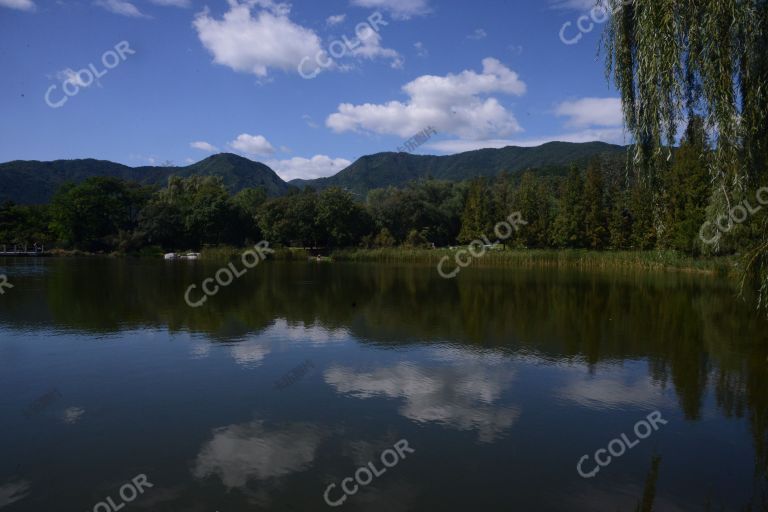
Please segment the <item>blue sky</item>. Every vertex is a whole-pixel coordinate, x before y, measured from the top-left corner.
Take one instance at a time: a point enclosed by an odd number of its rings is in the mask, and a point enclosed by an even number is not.
[[[431,126],[438,133],[413,152],[428,154],[448,154],[485,147],[530,146],[554,140],[625,142],[617,94],[606,81],[597,48],[603,25],[589,19],[592,0],[296,0],[289,4],[273,0],[0,0],[0,65],[5,75],[0,84],[0,161],[100,158],[135,166],[169,163],[184,166],[217,152],[233,152],[268,164],[285,179],[321,177],[334,174],[362,155],[396,150],[411,136]],[[605,14],[594,10],[591,18],[601,21]]]

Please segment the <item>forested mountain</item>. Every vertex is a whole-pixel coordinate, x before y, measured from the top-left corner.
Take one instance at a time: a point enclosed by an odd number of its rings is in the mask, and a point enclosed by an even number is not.
[[[348,190],[362,199],[370,190],[392,186],[401,187],[412,181],[428,177],[450,181],[462,181],[480,176],[494,177],[505,171],[514,174],[528,169],[553,170],[563,174],[572,163],[583,165],[592,157],[622,159],[627,154],[624,147],[597,142],[578,144],[555,142],[532,148],[510,147],[499,149],[487,149],[447,156],[425,156],[402,153],[383,153],[363,157],[333,177],[311,180],[294,180],[288,185],[269,166],[232,154],[218,154],[187,167],[131,167],[112,162],[92,159],[45,161],[16,161],[0,164],[0,202],[12,201],[18,204],[46,204],[62,184],[69,182],[80,183],[91,177],[111,177],[147,185],[166,186],[169,177],[214,176],[221,178],[230,193],[236,193],[247,188],[264,188],[270,198],[286,194],[292,185],[302,188],[309,186],[320,190],[335,186]]]
[[[331,187],[341,187],[363,198],[370,190],[392,186],[401,187],[412,181],[423,178],[430,178],[449,181],[462,181],[478,177],[492,178],[504,172],[515,174],[525,170],[536,169],[559,168],[564,173],[571,164],[586,165],[587,161],[595,157],[606,159],[620,159],[626,157],[626,148],[601,142],[577,143],[553,142],[536,147],[508,147],[500,149],[485,149],[446,156],[425,156],[402,153],[381,153],[363,157],[334,176],[313,180],[294,180],[289,183],[302,188],[308,186],[321,190]]]
[[[58,189],[49,204],[29,206],[0,203],[0,242],[9,244],[35,242],[51,246],[96,251],[137,252],[149,247],[153,250],[198,249],[203,246],[230,245],[239,247],[263,239],[276,246],[334,248],[439,247],[468,243],[493,233],[496,224],[516,211],[527,224],[504,244],[511,247],[546,249],[638,250],[673,249],[692,256],[708,251],[708,243],[701,235],[709,203],[711,178],[706,164],[699,156],[708,143],[700,120],[691,123],[682,142],[656,178],[665,191],[661,198],[629,167],[625,150],[591,158],[585,165],[554,166],[510,172],[504,169],[492,178],[481,175],[463,181],[430,178],[412,179],[403,187],[386,186],[370,190],[364,198],[340,187],[298,189],[270,198],[261,184],[231,192],[249,182],[242,178],[247,169],[260,169],[259,164],[229,154],[212,157],[169,178],[166,187],[151,188],[113,176],[94,176],[78,184],[67,183]],[[720,251],[736,253],[752,242],[760,223],[750,223],[719,238]],[[454,166],[470,153],[459,158],[411,157],[420,161],[454,162]],[[662,212],[654,212],[654,201],[662,201],[666,206]],[[499,159],[505,151],[478,153]],[[140,172],[119,165],[114,172]]]
[[[279,196],[288,192],[290,186],[284,181],[267,165],[244,158],[237,155],[224,153],[212,156],[195,164],[171,172],[170,174],[182,177],[201,176],[212,176],[221,177],[230,193],[235,193],[247,188],[263,188],[269,197]],[[168,178],[165,178],[159,185],[165,185]]]
[[[58,160],[50,162],[28,161],[16,161],[0,164],[0,202],[12,201],[18,204],[41,204],[49,202],[60,186],[67,182],[80,183],[91,177],[108,177],[150,185],[165,186],[170,176],[188,177],[195,176],[215,176],[223,179],[224,184],[232,194],[246,188],[264,188],[268,195],[272,197],[284,194],[291,188],[272,169],[265,165],[233,154],[218,154],[187,167],[130,167],[113,162],[92,159]]]

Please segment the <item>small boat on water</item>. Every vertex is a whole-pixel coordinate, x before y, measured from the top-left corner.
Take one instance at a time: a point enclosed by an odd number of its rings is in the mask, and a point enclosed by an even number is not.
[[[177,260],[196,260],[200,258],[200,253],[189,252],[185,254],[175,253],[168,253],[164,255],[164,259],[168,261]]]

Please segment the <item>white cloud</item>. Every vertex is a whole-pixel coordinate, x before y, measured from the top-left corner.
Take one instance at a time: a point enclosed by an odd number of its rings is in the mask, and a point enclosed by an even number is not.
[[[533,147],[556,141],[562,142],[581,143],[597,141],[616,144],[626,144],[626,134],[623,128],[623,117],[621,109],[621,101],[617,98],[582,98],[577,100],[558,104],[553,113],[558,117],[565,118],[564,131],[550,135],[522,138],[493,138],[469,140],[465,136],[459,139],[436,141],[426,145],[427,148],[443,153],[452,154],[488,148],[501,148],[509,146],[528,147]]]
[[[293,325],[284,319],[278,319],[264,332],[264,336],[273,339],[286,339],[298,343],[306,343],[319,346],[349,341],[351,337],[349,332],[345,329],[328,329],[319,325],[308,325],[302,322]]]
[[[236,71],[253,74],[260,77],[267,77],[271,68],[298,73],[298,66],[306,56],[312,59],[321,50],[321,41],[314,31],[296,24],[289,19],[290,8],[288,4],[274,3],[270,0],[250,0],[246,3],[240,3],[236,0],[230,0],[230,8],[221,20],[213,19],[207,9],[197,15],[193,23],[202,44],[213,55],[215,63],[227,66]],[[317,64],[310,64],[304,67],[307,73],[313,72],[312,66]]]
[[[95,4],[113,13],[129,17],[147,17],[133,4],[124,0],[96,0]]]
[[[69,407],[64,411],[63,416],[63,421],[68,424],[73,424],[77,423],[85,412],[84,408],[76,407]]]
[[[251,340],[235,343],[231,348],[231,353],[237,364],[247,368],[254,368],[260,366],[263,360],[271,353],[271,348],[260,342],[259,340]]]
[[[378,58],[391,59],[391,67],[397,69],[403,68],[403,60],[397,51],[387,48],[381,47],[381,41],[382,37],[379,33],[369,29],[366,31],[366,35],[358,40],[360,44],[350,50],[350,54],[355,57],[371,60]],[[352,45],[355,46],[355,41]]]
[[[227,349],[237,364],[245,368],[253,369],[261,366],[270,354],[284,350],[284,346],[273,340],[288,340],[297,344],[302,344],[318,346],[348,342],[350,338],[349,332],[344,329],[328,329],[318,325],[309,325],[302,323],[290,323],[284,319],[277,319],[257,337],[248,337],[242,336],[236,341],[228,344]],[[191,343],[190,351],[195,359],[209,357],[211,350],[211,343]],[[233,339],[240,329],[238,325],[233,325],[228,328]]]
[[[326,125],[338,133],[359,130],[367,130],[375,133],[396,135],[405,138],[432,125],[438,132],[456,135],[463,139],[480,140],[499,135],[508,135],[522,130],[513,114],[505,109],[495,97],[483,97],[495,93],[520,96],[526,92],[526,85],[519,76],[496,59],[486,57],[483,61],[482,74],[468,69],[457,75],[438,76],[424,75],[405,85],[402,89],[409,97],[408,102],[393,101],[383,104],[366,104],[362,105],[340,104],[338,111],[327,118]]]
[[[202,447],[197,457],[193,473],[196,478],[202,479],[215,474],[228,489],[245,487],[250,480],[264,480],[283,477],[310,468],[322,438],[316,428],[301,424],[290,425],[279,429],[268,428],[260,421],[254,421],[249,423],[232,425],[214,430],[212,439]]]
[[[428,0],[351,0],[352,5],[368,8],[385,10],[390,13],[393,17],[401,19],[407,19],[414,16],[427,14],[430,10]]]
[[[581,143],[598,141],[615,144],[622,144],[626,143],[624,130],[619,128],[596,130],[591,129],[556,135],[524,139],[499,139],[477,140],[448,140],[433,142],[424,147],[446,154],[453,154],[489,148],[501,148],[509,146],[526,147],[535,147],[552,142],[562,142]]]
[[[343,58],[351,58],[372,60],[377,58],[390,59],[393,68],[402,68],[403,59],[395,50],[381,47],[381,34],[369,28],[364,37],[350,39],[343,47],[342,55],[334,60],[322,46],[322,41],[315,31],[295,23],[289,18],[291,7],[286,3],[278,3],[271,0],[229,0],[230,7],[221,20],[214,19],[207,8],[196,16],[193,24],[204,47],[213,55],[215,63],[227,66],[236,71],[253,74],[263,79],[267,79],[272,68],[312,78],[324,69],[318,62],[330,62],[327,68],[344,71],[353,68],[348,64],[340,64],[336,60]],[[329,25],[341,23],[346,18],[343,14],[329,17],[326,21]]]
[[[487,38],[487,33],[484,29],[478,28],[480,29],[476,29],[473,33],[468,36],[467,35],[467,39],[474,40],[481,40]]]
[[[32,0],[0,0],[0,7],[7,7],[13,9],[28,11],[32,11],[36,9],[36,6]]]
[[[4,507],[27,497],[31,483],[25,480],[12,480],[0,486],[0,508]]]
[[[343,23],[346,19],[346,14],[340,14],[338,15],[334,15],[327,18],[326,22],[328,26],[334,26]]]
[[[664,393],[663,387],[654,383],[651,379],[646,377],[640,378],[635,381],[625,381],[619,376],[613,375],[596,378],[590,375],[585,377],[580,376],[573,379],[557,393],[560,397],[591,409],[624,409],[631,407],[648,410],[669,404],[670,400]]]
[[[197,149],[208,152],[214,153],[220,151],[217,147],[207,142],[203,141],[197,141],[189,144],[191,148]]]
[[[244,133],[239,135],[235,140],[229,143],[232,148],[238,151],[251,155],[272,155],[275,151],[274,146],[264,137],[260,135],[256,135],[256,136]]]
[[[460,430],[476,430],[482,442],[491,442],[515,423],[520,414],[518,408],[500,405],[502,395],[515,377],[514,371],[492,354],[466,355],[440,349],[433,352],[434,359],[443,363],[424,367],[404,362],[388,367],[384,367],[368,372],[337,366],[329,368],[324,374],[325,381],[339,392],[361,399],[377,397],[399,398],[405,401],[399,413],[416,422],[434,422]]]
[[[336,174],[350,165],[352,162],[342,158],[334,158],[324,155],[316,155],[310,159],[297,157],[286,160],[274,160],[266,162],[283,180],[287,181],[295,179],[313,179],[331,176]]]
[[[614,127],[623,125],[623,117],[621,101],[619,98],[589,98],[589,97],[570,102],[563,102],[556,108],[555,112],[558,117],[565,117],[569,118],[566,122],[566,127],[575,128],[592,127],[596,126],[605,127]]]
[[[416,50],[418,58],[419,57],[424,57],[424,58],[429,56],[429,51],[428,51],[423,43],[424,42],[418,42],[414,43],[414,47]]]

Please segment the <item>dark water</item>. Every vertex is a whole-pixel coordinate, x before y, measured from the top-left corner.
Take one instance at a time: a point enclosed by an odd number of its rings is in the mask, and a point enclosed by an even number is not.
[[[432,267],[268,262],[255,268],[196,310],[185,305],[184,290],[216,272],[218,265],[188,262],[110,260],[0,260],[0,271],[15,286],[0,297],[0,507],[3,511],[109,511],[108,496],[121,511],[202,512],[354,510],[367,511],[627,511],[766,510],[768,452],[768,325],[722,281],[698,276],[662,274],[580,274],[571,272],[467,269],[455,281],[444,281]],[[331,500],[342,499],[341,482],[372,462],[380,473],[383,453],[403,439],[411,451],[396,452],[397,463],[335,509],[326,504],[323,495],[332,483]],[[632,447],[589,478],[580,477],[576,465],[585,454],[584,473],[598,467],[593,455],[624,433]],[[138,499],[123,502],[118,491],[140,474],[147,477]],[[635,436],[635,426],[657,410],[662,420],[644,440]]]

